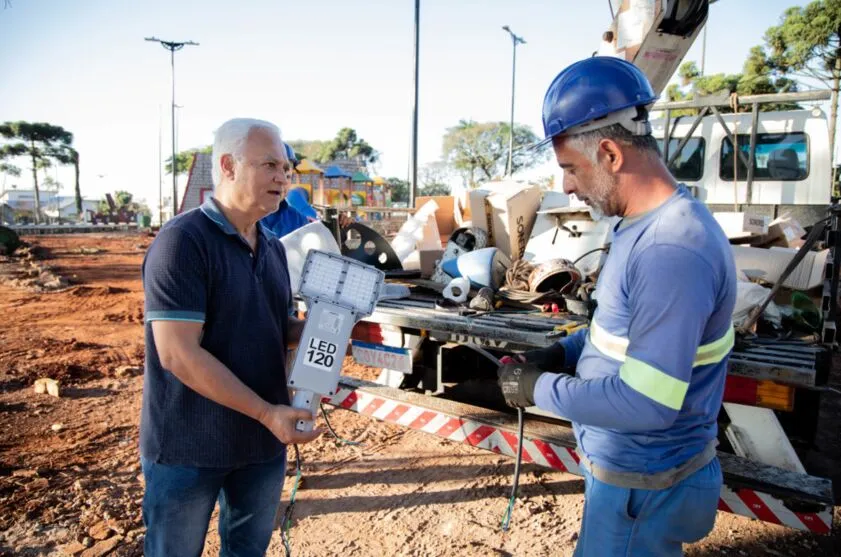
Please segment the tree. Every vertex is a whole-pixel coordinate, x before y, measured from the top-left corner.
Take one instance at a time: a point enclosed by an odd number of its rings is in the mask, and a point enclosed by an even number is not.
[[[188,173],[193,159],[194,154],[198,153],[203,154],[212,154],[212,145],[190,149],[176,154],[176,171],[177,175],[180,175]],[[165,173],[172,175],[172,156],[171,156],[165,160]]]
[[[320,151],[313,159],[319,163],[324,163],[331,160],[341,159],[350,160],[358,160],[365,163],[366,165],[376,163],[379,159],[379,153],[363,139],[359,138],[355,130],[351,128],[342,128],[334,139],[323,144]]]
[[[51,176],[47,176],[43,181],[42,184],[48,192],[52,191],[59,192],[63,187],[63,185]]]
[[[408,191],[409,185],[407,181],[396,177],[390,177],[386,181],[391,192],[391,199],[393,203],[408,203],[408,197],[409,199]]]
[[[287,142],[294,150],[298,160],[310,159],[311,160],[317,160],[321,151],[328,142],[320,140],[293,140]]]
[[[482,182],[491,180],[503,175],[508,155],[510,124],[503,122],[492,122],[480,123],[470,120],[461,120],[457,126],[448,129],[443,139],[443,156],[451,168],[461,173],[468,185],[472,187]],[[537,137],[528,126],[514,124],[514,150],[512,160],[512,173],[532,167],[545,160],[547,151],[528,149],[528,146],[538,141]]]
[[[19,177],[21,174],[20,168],[16,166],[9,163],[0,163],[0,173],[4,173],[4,188],[5,186],[5,176]],[[2,154],[0,154],[0,160],[2,160]]]
[[[788,8],[784,13],[780,25],[769,28],[765,35],[765,43],[770,51],[769,64],[772,68],[787,76],[817,79],[832,91],[830,125],[830,153],[834,153],[839,97],[839,86],[841,82],[841,0],[815,0],[806,6]]]
[[[124,190],[117,190],[111,196],[114,203],[113,213],[119,213],[124,210],[126,212],[133,212],[137,214],[151,215],[151,212],[145,201],[135,202],[132,193]],[[102,213],[108,213],[112,210],[106,197],[99,201],[99,211]]]
[[[54,151],[64,146],[69,147],[72,143],[73,138],[72,134],[61,127],[45,123],[32,123],[20,121],[16,122],[6,122],[0,126],[0,136],[13,142],[3,146],[3,151],[0,151],[0,159],[15,156],[29,156],[31,160],[35,194],[35,211],[34,216],[36,224],[40,223],[40,196],[37,170],[49,164],[49,158]]]
[[[751,50],[748,58],[744,64],[743,72],[738,74],[727,74],[721,73],[702,76],[698,70],[695,62],[690,61],[681,65],[677,72],[682,84],[671,84],[666,90],[667,98],[671,101],[690,100],[697,97],[708,96],[723,92],[728,93],[736,93],[741,96],[773,93],[792,92],[797,91],[797,83],[783,76],[775,77],[762,46],[755,46]],[[766,103],[759,106],[761,111],[789,110],[799,108],[795,103]],[[672,110],[672,117],[698,114],[697,109]],[[720,112],[732,112],[731,107],[719,107]]]
[[[420,169],[419,176],[419,194],[424,196],[447,195],[451,194],[451,188],[449,184],[449,172],[446,162],[442,161],[436,161],[425,165]]]
[[[82,199],[81,195],[79,178],[80,174],[79,165],[79,153],[73,148],[69,146],[61,146],[57,149],[52,150],[50,156],[56,160],[61,164],[66,165],[73,165],[75,178],[74,185],[75,203],[79,220],[83,218]]]
[[[539,186],[542,191],[547,191],[554,190],[556,181],[556,175],[549,175],[537,178],[534,183]]]
[[[437,183],[433,184],[425,185],[419,188],[418,192],[420,196],[445,196],[451,194],[451,187],[446,184],[442,184]]]

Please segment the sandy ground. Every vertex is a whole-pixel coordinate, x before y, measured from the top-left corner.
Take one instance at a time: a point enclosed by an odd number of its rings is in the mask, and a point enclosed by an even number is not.
[[[0,555],[142,555],[143,530],[141,514],[142,480],[138,459],[137,440],[143,364],[142,297],[139,266],[152,237],[136,235],[83,235],[25,238],[33,246],[31,259],[0,260]],[[329,418],[341,436],[364,444],[350,447],[325,436],[302,449],[304,482],[298,496],[291,536],[294,555],[427,555],[504,556],[572,555],[583,503],[583,482],[579,477],[525,465],[519,498],[508,533],[499,528],[510,488],[513,460],[345,411],[333,410]],[[708,538],[687,548],[686,555],[779,556],[841,555],[841,531],[837,525],[830,536],[816,536],[720,512],[715,529]],[[33,383],[42,376],[60,380],[61,398],[35,393]],[[215,518],[210,527],[205,555],[218,554]],[[347,373],[371,379],[376,371],[349,364]],[[277,531],[268,554],[284,555]],[[48,273],[68,279],[68,284],[57,285]],[[839,436],[837,422],[826,435]],[[835,524],[841,526],[841,510],[836,509]],[[288,498],[291,478],[285,487],[284,499]]]

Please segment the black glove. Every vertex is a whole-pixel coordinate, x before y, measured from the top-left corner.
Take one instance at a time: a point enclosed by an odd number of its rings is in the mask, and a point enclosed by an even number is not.
[[[543,371],[536,366],[528,363],[511,363],[502,365],[498,369],[498,382],[507,405],[516,408],[524,408],[534,405],[534,393],[536,382]]]
[[[557,372],[562,372],[565,365],[565,349],[561,343],[556,342],[551,346],[539,349],[524,352],[522,355],[527,363],[532,364],[542,371]]]

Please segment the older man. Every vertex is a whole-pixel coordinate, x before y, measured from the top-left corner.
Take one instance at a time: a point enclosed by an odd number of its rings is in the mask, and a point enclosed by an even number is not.
[[[141,458],[146,487],[143,505],[146,556],[201,555],[211,513],[218,498],[220,507],[219,528],[222,555],[263,555],[268,545],[284,477],[287,444],[309,442],[321,432],[303,433],[295,431],[296,419],[312,419],[310,412],[290,408],[284,368],[288,345],[298,341],[304,324],[289,316],[292,299],[283,246],[258,221],[278,208],[288,185],[289,162],[278,129],[274,125],[260,120],[232,119],[217,129],[212,155],[215,196],[197,209],[183,214],[166,223],[151,246],[144,261],[146,364],[140,438]]]
[[[705,206],[674,180],[662,160],[645,111],[656,98],[644,74],[632,64],[617,58],[595,57],[576,63],[561,72],[550,86],[542,106],[546,142],[552,142],[559,166],[564,169],[564,192],[576,195],[604,214],[624,217],[615,230],[611,251],[597,283],[598,307],[588,332],[578,332],[550,348],[526,353],[523,361],[506,363],[499,370],[501,388],[509,405],[521,407],[534,405],[572,420],[585,480],[585,507],[576,556],[681,556],[682,544],[699,540],[713,528],[722,480],[716,449],[717,417],[722,401],[728,358],[734,342],[731,318],[736,292],[735,266],[728,240]],[[575,377],[557,371],[575,367]]]

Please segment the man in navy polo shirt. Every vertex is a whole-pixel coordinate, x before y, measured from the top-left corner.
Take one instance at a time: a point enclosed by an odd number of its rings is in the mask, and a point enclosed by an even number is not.
[[[314,418],[308,411],[290,408],[286,380],[285,363],[288,346],[299,340],[304,323],[289,316],[292,301],[285,252],[277,238],[257,221],[276,210],[288,187],[289,162],[277,127],[265,121],[236,119],[225,123],[217,130],[212,154],[215,196],[198,209],[179,215],[163,226],[144,259],[146,363],[140,438],[141,460],[146,486],[142,510],[146,527],[145,552],[146,556],[201,555],[212,510],[218,498],[220,507],[219,528],[222,555],[250,556],[264,554],[269,543],[284,476],[287,443],[307,443],[320,434],[295,432],[296,420]]]

